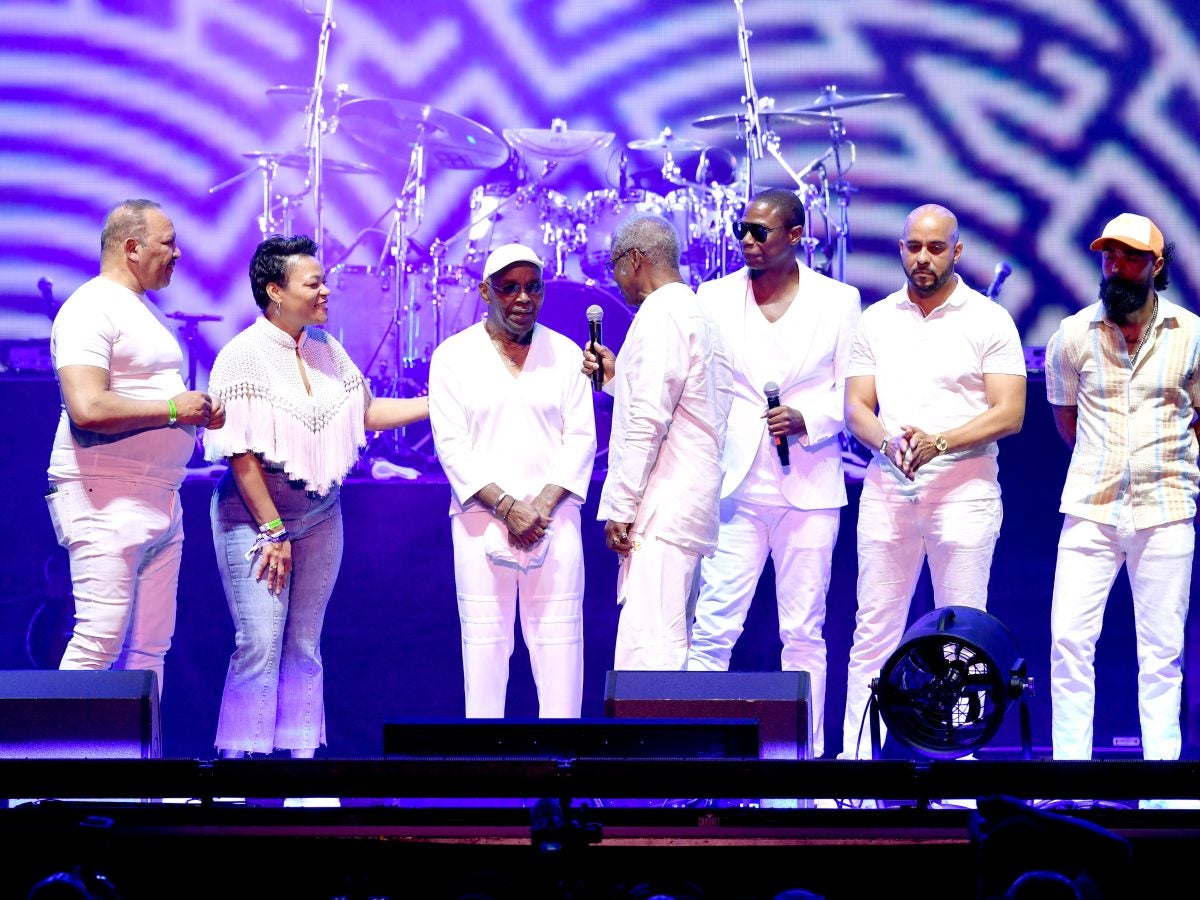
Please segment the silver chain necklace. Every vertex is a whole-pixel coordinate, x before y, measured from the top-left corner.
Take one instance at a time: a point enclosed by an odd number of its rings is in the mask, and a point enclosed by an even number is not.
[[[1145,324],[1142,334],[1136,347],[1131,357],[1131,365],[1135,363],[1141,351],[1147,342],[1155,323],[1157,317],[1158,301],[1156,293],[1155,295],[1150,316]]]

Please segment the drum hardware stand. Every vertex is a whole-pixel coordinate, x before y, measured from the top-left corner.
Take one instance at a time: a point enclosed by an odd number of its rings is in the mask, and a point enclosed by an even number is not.
[[[738,18],[738,30],[739,52],[743,68],[746,90],[745,95],[741,98],[747,109],[746,126],[744,138],[747,146],[747,172],[745,200],[748,202],[755,192],[754,183],[754,162],[763,158],[763,137],[759,118],[760,102],[755,89],[750,61],[749,38],[753,33],[746,28],[743,6],[745,0],[734,0]],[[764,105],[769,107],[773,106],[773,100],[763,97]]]
[[[186,385],[190,391],[196,390],[197,359],[196,349],[199,323],[223,321],[223,316],[208,314],[188,314],[181,312],[173,312],[164,314],[168,318],[183,322],[181,329],[188,355],[188,372]],[[202,465],[204,458],[201,430],[197,428],[195,436],[195,444],[189,466],[193,460]]]
[[[428,385],[421,386],[407,376],[416,361],[415,346],[417,321],[413,302],[408,293],[410,280],[407,263],[410,234],[418,229],[422,223],[425,198],[426,161],[424,141],[425,125],[418,125],[416,140],[412,143],[409,169],[400,196],[396,198],[391,208],[392,222],[384,242],[378,265],[381,272],[387,264],[394,272],[392,288],[393,305],[391,323],[372,356],[363,368],[364,378],[375,363],[385,343],[391,338],[394,369],[389,375],[387,358],[380,360],[380,396],[400,398],[422,394]],[[429,459],[409,445],[404,434],[408,428],[399,428],[391,431],[385,440],[383,432],[376,432],[365,453],[370,457],[376,442],[384,441],[385,454],[395,463],[416,462],[427,464]],[[436,314],[440,320],[440,304]]]

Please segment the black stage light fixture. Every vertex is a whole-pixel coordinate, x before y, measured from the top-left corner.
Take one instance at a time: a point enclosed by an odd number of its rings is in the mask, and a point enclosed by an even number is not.
[[[984,611],[964,606],[949,606],[934,610],[917,620],[905,633],[897,650],[891,655],[872,684],[871,721],[873,759],[880,757],[879,715],[892,734],[908,748],[933,759],[957,759],[985,746],[996,735],[1010,702],[1020,700],[1021,735],[1024,758],[1032,757],[1026,693],[1034,687],[1010,630],[1000,621]]]

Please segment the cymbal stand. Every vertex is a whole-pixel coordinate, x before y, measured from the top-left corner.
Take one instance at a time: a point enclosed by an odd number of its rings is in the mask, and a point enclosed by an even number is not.
[[[426,162],[424,140],[424,125],[420,125],[411,150],[409,168],[401,194],[393,204],[392,223],[381,251],[378,267],[381,272],[386,265],[394,267],[392,321],[387,332],[364,368],[364,378],[390,336],[392,340],[392,360],[394,367],[389,376],[386,358],[380,362],[381,380],[380,396],[397,397],[413,396],[405,391],[410,385],[419,388],[408,376],[416,361],[415,350],[418,323],[409,289],[407,262],[410,234],[416,231],[422,222],[425,199]],[[406,441],[401,428],[393,430],[387,442],[388,453],[396,463],[420,456]],[[376,432],[376,440],[383,434]],[[436,314],[440,320],[440,308]]]
[[[746,88],[746,94],[741,98],[747,109],[744,138],[747,146],[747,173],[745,198],[748,202],[754,193],[754,162],[763,159],[763,136],[759,117],[760,103],[754,84],[750,61],[749,40],[751,33],[746,27],[743,6],[744,0],[733,0],[738,16],[738,29],[739,51],[742,64]],[[763,98],[765,106],[773,106],[773,102],[768,98]]]
[[[329,125],[323,117],[323,97],[327,66],[328,48],[332,32],[336,26],[332,17],[333,0],[326,0],[318,45],[318,55],[314,83],[305,113],[306,143],[309,153],[309,167],[305,182],[306,187],[311,186],[314,198],[315,234],[318,244],[317,258],[323,263],[324,234],[323,227],[323,136]],[[343,92],[340,88],[338,94],[339,102]]]
[[[836,179],[831,188],[837,199],[837,218],[831,229],[834,252],[832,257],[834,261],[834,279],[845,282],[846,257],[849,251],[850,232],[848,210],[851,194],[857,190],[850,185],[845,176],[855,163],[856,153],[854,142],[846,140],[845,128],[840,119],[830,123],[830,141],[833,158],[836,166]],[[844,164],[842,147],[847,148],[849,156],[848,162]]]

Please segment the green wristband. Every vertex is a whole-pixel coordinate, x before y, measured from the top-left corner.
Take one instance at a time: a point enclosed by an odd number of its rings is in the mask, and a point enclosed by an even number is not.
[[[174,400],[169,398],[168,401],[168,408],[169,414],[167,426],[173,426],[177,421],[177,409]]]

